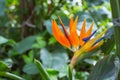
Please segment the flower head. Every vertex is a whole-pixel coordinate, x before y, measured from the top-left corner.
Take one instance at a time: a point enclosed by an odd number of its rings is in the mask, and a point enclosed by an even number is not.
[[[100,37],[107,31],[102,32],[104,33],[99,34],[99,36],[92,39],[91,38],[96,32],[96,30],[93,32],[92,33],[93,23],[91,24],[89,29],[88,30],[87,32],[86,29],[86,19],[84,19],[84,21],[82,25],[81,31],[80,32],[80,36],[78,36],[77,30],[77,26],[78,18],[77,16],[75,20],[74,21],[72,17],[70,20],[69,27],[69,32],[67,32],[66,28],[61,19],[60,20],[60,16],[59,18],[62,28],[62,30],[61,30],[55,20],[52,20],[52,31],[54,36],[59,43],[64,46],[68,48],[74,52],[78,51],[79,49],[83,47],[84,49],[84,51],[88,51],[92,50],[97,47],[101,45],[103,42],[102,38]]]

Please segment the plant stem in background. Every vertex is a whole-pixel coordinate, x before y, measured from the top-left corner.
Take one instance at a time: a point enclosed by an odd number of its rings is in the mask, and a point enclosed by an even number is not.
[[[112,15],[114,27],[114,35],[116,47],[116,54],[118,57],[120,61],[120,0],[110,0],[111,7],[112,11]],[[118,75],[118,80],[120,80],[120,71]],[[116,25],[116,23],[117,23],[117,24]]]
[[[14,74],[7,72],[0,72],[0,76],[2,76],[6,77],[10,79],[17,80],[26,80]]]

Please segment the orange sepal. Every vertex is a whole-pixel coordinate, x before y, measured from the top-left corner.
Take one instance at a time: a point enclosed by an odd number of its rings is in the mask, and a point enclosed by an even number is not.
[[[73,17],[70,18],[69,27],[71,28],[74,22],[73,19]]]
[[[73,47],[77,48],[79,45],[79,40],[77,32],[77,28],[76,25],[77,27],[78,18],[77,16],[74,22],[73,19],[70,19],[70,26],[69,30],[70,28],[70,33],[69,38],[71,43]]]
[[[94,24],[93,22],[90,26],[90,27],[85,36],[85,37],[89,37],[91,35],[92,31],[92,29]]]
[[[81,47],[84,43],[83,38],[85,37],[86,31],[86,27],[85,29],[86,25],[86,19],[84,19],[84,21],[82,25],[82,28],[80,32],[80,39],[79,39]]]
[[[71,45],[70,44],[68,40],[61,30],[60,29],[55,20],[53,20],[52,23],[52,31],[54,36],[59,43],[68,48],[70,48]]]

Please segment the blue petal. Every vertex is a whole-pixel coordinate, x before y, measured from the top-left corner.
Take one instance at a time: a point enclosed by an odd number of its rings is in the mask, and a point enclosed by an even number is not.
[[[83,38],[83,41],[87,42],[97,31],[96,29],[91,35],[85,38]]]

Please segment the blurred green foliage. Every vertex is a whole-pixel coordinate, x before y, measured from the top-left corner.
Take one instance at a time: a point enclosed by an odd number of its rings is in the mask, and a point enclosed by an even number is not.
[[[77,27],[79,31],[82,23],[85,17],[87,20],[87,27],[89,27],[92,21],[93,22],[94,20],[94,29],[92,30],[99,29],[98,33],[99,32],[100,32],[104,29],[110,28],[112,26],[111,17],[111,11],[110,4],[109,0],[0,0],[0,52],[0,80],[10,80],[10,77],[1,75],[2,74],[1,72],[10,72],[10,73],[23,78],[26,80],[42,80],[41,76],[39,74],[39,70],[35,65],[33,60],[35,58],[41,62],[43,66],[49,74],[52,80],[67,80],[68,78],[67,72],[68,66],[67,66],[73,54],[68,50],[64,48],[56,41],[52,35],[51,26],[51,20],[54,19],[59,23],[58,18],[58,16],[60,16],[66,26],[67,27],[68,27],[69,19],[71,16],[78,16],[79,18],[78,24]],[[103,72],[101,71],[100,70],[100,74],[92,75],[93,74],[102,67],[98,65],[105,65],[106,61],[107,60],[110,64],[110,65],[102,66],[103,70],[110,66],[114,62],[114,57],[109,61],[107,56],[105,59],[101,60],[104,56],[115,53],[114,42],[113,32],[114,31],[110,30],[106,33],[105,38],[105,42],[101,48],[91,56],[88,57],[84,59],[79,63],[75,66],[74,75],[75,80],[85,80],[89,80],[93,79],[94,80],[99,80],[94,78],[93,77],[97,76],[101,80],[105,80],[102,76],[104,75],[99,75]],[[93,69],[93,67],[96,63],[99,59],[100,60],[95,67],[95,69]],[[114,65],[110,67],[111,70],[116,68],[115,67]],[[22,79],[18,77],[19,78],[12,78],[16,80],[18,80]],[[112,79],[108,77],[108,80],[114,80],[116,79]],[[111,76],[114,76],[115,72],[113,70],[114,74]],[[108,73],[110,73],[110,70],[108,70]],[[92,74],[89,73],[92,71]]]

